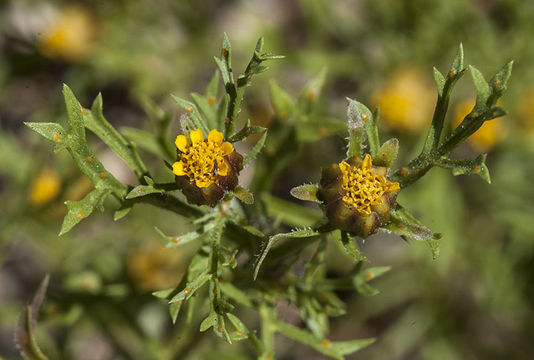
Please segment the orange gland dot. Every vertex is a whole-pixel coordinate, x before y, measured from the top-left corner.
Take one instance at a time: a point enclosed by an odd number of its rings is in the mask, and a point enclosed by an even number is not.
[[[369,273],[366,273],[365,277],[367,278],[365,279],[370,279],[374,277],[374,274],[372,272],[368,272]]]
[[[456,71],[452,70],[448,73],[449,78],[453,79],[457,74]]]
[[[52,136],[54,140],[54,141],[58,142],[61,141],[61,136],[57,133],[54,132],[52,135]]]
[[[326,340],[322,340],[324,341],[321,341],[321,346],[325,347],[326,348],[330,348],[331,346],[331,342]]]
[[[94,161],[93,157],[90,156],[86,158],[87,162],[92,163]]]
[[[209,104],[212,104],[212,106],[215,102],[215,97],[213,96],[209,96],[208,100]]]
[[[408,170],[407,168],[402,168],[400,171],[401,175],[405,176],[406,175],[407,175],[409,171]]]
[[[82,105],[81,107],[81,111],[82,115],[85,115],[86,114],[86,110]]]
[[[234,261],[235,259],[235,257],[233,256],[229,258],[229,261]]]
[[[476,174],[480,173],[481,169],[480,167],[475,167],[473,170],[474,173]]]
[[[321,136],[323,136],[327,135],[327,131],[324,127],[320,127],[317,129],[317,133]]]
[[[172,240],[173,243],[177,243],[181,240],[177,237],[173,237]]]
[[[492,84],[493,88],[497,88],[500,87],[501,83],[501,81],[499,80],[495,80]]]
[[[228,50],[225,48],[222,49],[222,54],[225,56],[229,55],[228,54]]]
[[[191,107],[187,107],[186,110],[187,113],[193,113],[193,108]]]
[[[363,114],[362,119],[364,122],[368,122],[369,120],[369,116],[368,115],[364,115]]]
[[[311,91],[309,91],[306,95],[307,99],[311,101],[312,99],[313,101],[316,95],[315,92]]]
[[[238,330],[234,333],[237,333],[235,334],[239,336],[243,335],[243,332],[242,332]]]
[[[225,118],[225,123],[228,124],[230,123],[230,118],[228,117]]]
[[[99,175],[101,179],[102,178],[103,179],[107,177],[107,174],[105,172],[101,172]]]
[[[84,212],[80,210],[80,211],[77,212],[76,215],[78,218],[82,218],[84,216]]]
[[[140,188],[140,190],[139,188],[137,192],[140,194],[142,194],[146,191],[144,189]]]
[[[218,332],[222,333],[223,331],[223,330],[222,326],[219,326],[217,330],[218,330]]]
[[[190,293],[191,290],[189,288],[185,288],[183,291],[185,295],[186,294]]]

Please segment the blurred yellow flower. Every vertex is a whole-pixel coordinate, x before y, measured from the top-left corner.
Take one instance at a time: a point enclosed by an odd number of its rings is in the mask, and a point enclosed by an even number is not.
[[[127,264],[128,272],[137,286],[146,290],[151,291],[175,286],[183,276],[185,271],[181,257],[174,252],[161,247],[157,241],[151,244],[137,250],[128,256]]]
[[[522,122],[526,130],[530,133],[534,133],[534,90],[529,90],[525,94],[520,101],[519,108],[521,116]]]
[[[490,149],[503,138],[504,132],[504,127],[502,123],[502,118],[487,121],[467,140],[472,147],[477,151],[482,152],[488,151]],[[456,104],[454,116],[454,127],[457,127],[472,110],[475,104],[475,100],[464,100]]]
[[[43,170],[34,180],[31,186],[29,195],[29,199],[31,204],[37,206],[41,206],[51,201],[59,194],[61,187],[61,179],[56,171],[50,170]]]
[[[72,6],[65,8],[43,32],[41,36],[38,40],[38,50],[45,56],[53,58],[62,58],[69,61],[76,61],[84,58],[90,51],[96,35],[96,28],[94,20],[87,10],[78,6]]]
[[[372,96],[371,102],[376,106],[380,107],[381,117],[385,126],[390,129],[395,131],[416,134],[420,132],[428,126],[431,122],[436,95],[432,88],[428,85],[421,73],[411,68],[401,68],[393,74],[391,80]]]

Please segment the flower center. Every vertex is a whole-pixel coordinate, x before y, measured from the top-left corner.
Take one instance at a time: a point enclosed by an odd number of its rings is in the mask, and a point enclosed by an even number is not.
[[[343,162],[339,165],[343,176],[343,188],[346,192],[342,199],[346,204],[355,207],[361,214],[370,215],[372,210],[371,206],[380,204],[384,201],[382,197],[384,193],[399,189],[399,184],[395,182],[390,182],[382,175],[374,173],[372,167],[371,157],[367,153],[361,165],[357,167],[351,167],[348,163]]]
[[[185,165],[183,169],[185,174],[191,182],[206,184],[210,185],[216,182],[219,165],[225,162],[221,146],[212,142],[204,141],[191,146],[181,155],[180,160]]]

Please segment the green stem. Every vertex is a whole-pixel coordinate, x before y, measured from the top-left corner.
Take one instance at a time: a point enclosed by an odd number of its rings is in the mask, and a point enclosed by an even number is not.
[[[272,359],[274,355],[274,340],[275,324],[273,320],[273,309],[268,306],[263,302],[259,307],[259,312],[261,324],[261,332],[260,336],[263,347],[263,353],[257,358],[263,360]]]

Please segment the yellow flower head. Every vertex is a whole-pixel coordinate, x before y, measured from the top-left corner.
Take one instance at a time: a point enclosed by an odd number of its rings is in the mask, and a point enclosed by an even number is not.
[[[338,164],[332,164],[323,170],[317,195],[318,199],[322,201],[325,214],[332,226],[357,236],[365,237],[377,232],[379,227],[389,221],[391,211],[396,205],[396,197],[400,189],[399,183],[390,181],[386,178],[387,168],[373,165],[371,157],[368,153],[363,160],[358,156],[354,156]]]
[[[44,31],[39,39],[38,44],[39,51],[45,56],[54,58],[58,57],[63,58],[69,61],[76,61],[85,57],[90,52],[92,43],[94,42],[96,30],[95,23],[88,11],[83,8],[75,6],[71,6],[66,8],[60,13],[52,24]]]
[[[390,81],[383,86],[380,90],[373,95],[372,100],[375,106],[380,107],[382,117],[385,125],[390,129],[401,132],[418,133],[431,123],[432,109],[435,95],[425,81],[423,76],[418,72],[409,68],[404,68],[396,72]]]
[[[400,190],[399,183],[395,182],[389,182],[383,174],[377,173],[372,169],[372,161],[370,155],[367,153],[362,163],[358,166],[353,167],[344,161],[339,164],[343,178],[343,188],[346,192],[342,199],[346,204],[354,207],[361,213],[367,215],[371,214],[371,207],[382,204],[384,201],[382,197],[384,193]]]
[[[41,206],[51,201],[58,195],[61,188],[61,180],[59,176],[55,171],[49,170],[44,170],[35,178],[31,186],[29,197],[30,203],[36,206]]]
[[[477,151],[482,152],[488,151],[491,148],[502,139],[504,132],[504,127],[501,119],[496,119],[484,122],[482,126],[472,135],[468,139],[469,144]],[[456,107],[454,123],[456,128],[473,109],[475,101],[473,100],[464,100],[457,104]]]
[[[178,149],[181,153],[177,162],[173,163],[173,173],[178,176],[185,176],[199,188],[205,188],[217,182],[217,176],[224,176],[228,175],[229,169],[229,165],[225,157],[234,151],[232,144],[228,142],[223,142],[223,133],[213,129],[205,140],[202,130],[198,129],[190,132],[191,145],[185,135],[178,135],[175,142]]]

